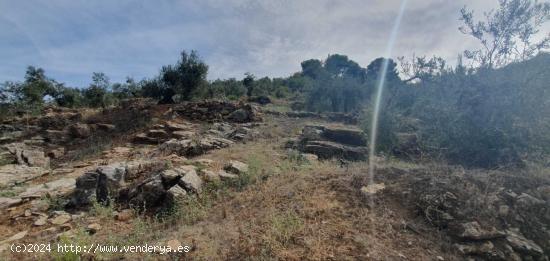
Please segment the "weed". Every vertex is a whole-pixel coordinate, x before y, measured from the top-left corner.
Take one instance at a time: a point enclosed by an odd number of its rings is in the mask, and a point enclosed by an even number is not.
[[[292,242],[294,238],[302,229],[304,225],[302,219],[293,211],[286,211],[286,212],[278,214],[273,215],[271,219],[269,230],[266,234],[268,238],[267,239],[270,245],[276,244],[284,247],[288,246]]]

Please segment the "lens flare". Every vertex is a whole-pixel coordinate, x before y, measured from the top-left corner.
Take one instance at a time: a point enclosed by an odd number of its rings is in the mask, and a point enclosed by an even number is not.
[[[376,142],[380,108],[383,90],[386,78],[387,71],[390,57],[391,57],[394,45],[400,25],[405,9],[408,0],[402,0],[398,14],[395,20],[384,56],[386,58],[383,60],[382,69],[378,81],[373,114],[372,119],[372,123],[370,133],[369,156],[368,181],[368,185],[373,183],[375,167],[376,162],[374,158],[375,154]]]

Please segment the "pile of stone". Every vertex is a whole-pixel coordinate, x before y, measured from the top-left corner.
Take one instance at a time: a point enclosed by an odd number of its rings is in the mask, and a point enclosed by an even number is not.
[[[209,135],[205,135],[199,139],[172,139],[165,142],[159,146],[157,151],[159,155],[167,155],[176,154],[176,155],[189,157],[190,156],[195,156],[203,154],[211,150],[225,148],[230,146],[235,143],[230,140],[223,138],[213,136]]]
[[[530,176],[527,173],[512,175],[496,171],[492,172],[475,172],[449,168],[433,169],[411,172],[406,170],[399,174],[395,170],[378,172],[379,175],[396,179],[389,187],[388,193],[402,196],[406,206],[411,206],[430,224],[437,227],[447,234],[454,243],[454,247],[458,252],[468,256],[485,260],[546,260],[550,253],[550,194],[550,182],[546,179]],[[488,178],[487,174],[498,178]]]
[[[355,161],[364,160],[368,158],[367,142],[364,134],[360,129],[348,127],[333,127],[318,125],[308,125],[303,128],[302,133],[298,139],[289,141],[286,146],[287,148],[296,149],[302,152],[307,153],[315,154],[321,159],[337,158]]]
[[[356,113],[352,113],[330,112],[321,113],[306,111],[291,111],[287,112],[271,111],[267,110],[264,112],[271,114],[279,116],[284,116],[292,118],[311,118],[324,120],[334,122],[338,122],[346,124],[357,124],[359,121],[359,115]]]
[[[171,121],[167,121],[166,123],[162,124],[157,124],[153,126],[153,128],[145,132],[136,135],[133,140],[135,143],[148,144],[160,144],[171,139],[190,139],[195,136],[195,132],[193,130],[197,127],[193,124],[179,123]]]
[[[218,172],[205,169],[198,170],[195,165],[187,165],[172,167],[161,161],[135,161],[124,163],[117,163],[98,167],[95,171],[86,173],[76,179],[76,188],[71,198],[70,207],[85,207],[95,202],[104,204],[117,203],[118,207],[130,207],[151,212],[155,212],[168,207],[191,194],[201,194],[204,182],[226,179],[235,179],[248,170],[248,166],[242,162],[232,161],[226,164],[225,169]]]
[[[257,121],[261,121],[261,117],[259,116],[258,109],[250,104],[216,100],[202,100],[204,101],[190,102],[174,107],[174,111],[179,115],[191,120],[212,122],[227,121],[240,123]]]

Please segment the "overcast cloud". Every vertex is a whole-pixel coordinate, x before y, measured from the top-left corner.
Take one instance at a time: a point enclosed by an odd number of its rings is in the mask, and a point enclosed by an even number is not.
[[[300,70],[300,62],[309,58],[325,59],[327,55],[336,53],[345,54],[365,67],[371,60],[383,55],[401,0],[352,0],[342,1],[320,0],[296,0],[264,1],[237,0],[223,1],[208,0],[196,1],[30,1],[0,0],[0,81],[21,80],[28,65],[43,67],[50,77],[73,86],[86,86],[90,81],[92,72],[104,72],[114,81],[123,81],[127,75],[139,79],[156,75],[161,65],[175,63],[181,50],[197,49],[200,55],[210,66],[209,79],[236,77],[241,79],[246,71],[259,76],[286,76]],[[476,42],[461,34],[457,29],[460,24],[458,20],[460,8],[465,5],[475,9],[478,15],[497,5],[497,0],[409,0],[392,56],[439,55],[454,63],[458,53],[467,48],[476,46]]]

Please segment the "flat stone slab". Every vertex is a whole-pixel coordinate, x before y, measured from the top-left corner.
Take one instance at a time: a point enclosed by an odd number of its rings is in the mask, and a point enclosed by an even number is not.
[[[73,178],[66,178],[62,179],[56,180],[49,182],[29,187],[28,187],[26,191],[19,195],[19,197],[24,198],[39,198],[48,194],[52,196],[62,195],[70,192],[74,190],[76,186],[76,180]]]
[[[30,167],[25,165],[9,164],[8,165],[0,166],[0,186],[6,186],[17,183],[21,183],[28,180],[47,174],[49,171],[43,168],[39,167]]]

